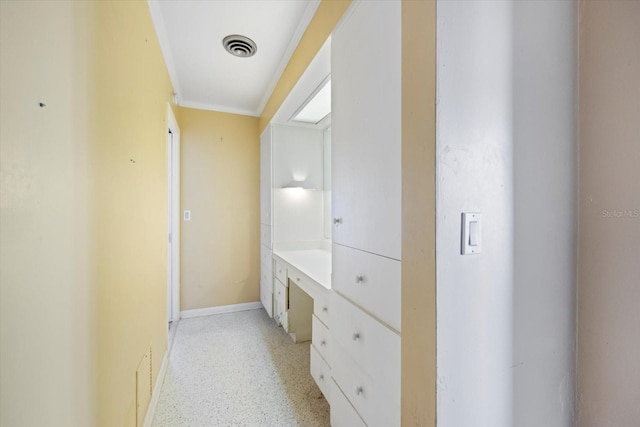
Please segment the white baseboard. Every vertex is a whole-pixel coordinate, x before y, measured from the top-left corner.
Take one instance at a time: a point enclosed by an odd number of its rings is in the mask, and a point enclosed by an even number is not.
[[[143,424],[144,427],[151,427],[152,425],[155,412],[159,399],[161,391],[165,376],[168,366],[168,349],[164,355],[162,362],[156,381],[152,394],[152,395]]]
[[[262,308],[262,304],[260,301],[254,302],[214,307],[198,309],[185,310],[180,313],[182,319],[211,315],[229,313],[242,311],[253,310]]]

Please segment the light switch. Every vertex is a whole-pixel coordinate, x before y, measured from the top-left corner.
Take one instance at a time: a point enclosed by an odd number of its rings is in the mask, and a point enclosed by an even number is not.
[[[462,214],[461,246],[461,255],[477,254],[481,252],[481,213],[466,212]]]
[[[183,220],[186,221],[190,221],[191,219],[191,211],[189,210],[184,210],[183,216]]]
[[[471,221],[469,224],[469,245],[472,246],[478,246],[478,222],[476,221]]]

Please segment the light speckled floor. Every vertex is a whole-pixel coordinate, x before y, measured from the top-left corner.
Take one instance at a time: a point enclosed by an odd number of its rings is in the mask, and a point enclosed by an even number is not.
[[[178,323],[168,365],[152,427],[269,426],[329,426],[329,407],[309,372],[309,343],[295,344],[282,328],[277,327],[263,309],[202,317],[182,320]]]

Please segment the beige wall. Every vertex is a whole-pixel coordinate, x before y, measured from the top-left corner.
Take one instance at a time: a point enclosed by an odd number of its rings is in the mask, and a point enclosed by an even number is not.
[[[136,367],[151,346],[154,384],[166,349],[166,110],[172,91],[146,2],[1,2],[2,57],[1,62],[1,242],[1,391],[0,423],[4,426],[115,426],[136,424]]]
[[[75,13],[88,17],[88,10],[80,10],[69,3],[13,2],[1,1],[0,6],[0,189],[0,426],[77,426],[93,424],[94,402],[93,376],[95,350],[91,336],[95,331],[95,282],[90,264],[95,256],[89,227],[90,175],[89,163],[92,147],[87,138],[89,127],[89,98],[81,89],[89,85],[88,43],[92,32],[75,19]],[[38,102],[46,103],[46,107],[40,108]]]
[[[91,140],[95,150],[94,224],[97,246],[97,310],[99,421],[101,426],[132,425],[135,419],[135,372],[146,351],[151,347],[154,384],[167,346],[167,274],[166,240],[167,224],[167,106],[173,92],[146,2],[139,1],[123,2],[96,2],[94,55],[95,79],[92,86],[95,127]]]
[[[611,427],[636,425],[640,419],[640,341],[638,333],[640,320],[640,174],[640,1],[582,1],[580,17],[580,115],[579,119],[580,157],[579,277],[578,294],[578,426],[604,426]]]
[[[232,114],[184,108],[179,108],[181,135],[181,210],[191,210],[192,220],[181,222],[181,310],[204,308],[259,301],[260,258],[259,177],[259,145],[258,118]]]
[[[286,67],[263,110],[260,117],[259,132],[263,131],[269,123],[286,98],[319,50],[331,34],[344,13],[351,3],[351,0],[322,0]]]
[[[436,2],[403,0],[402,7],[402,196],[402,361],[402,426],[432,427],[436,425],[436,324],[435,191],[435,134],[436,58]]]

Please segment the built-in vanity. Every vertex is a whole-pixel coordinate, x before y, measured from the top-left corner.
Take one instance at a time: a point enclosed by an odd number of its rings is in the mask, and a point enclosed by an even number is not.
[[[295,342],[302,342],[311,340],[311,374],[329,402],[331,372],[330,367],[330,356],[331,338],[329,332],[329,321],[331,278],[331,252],[320,249],[311,249],[307,250],[279,251],[274,252],[275,279],[276,295],[274,304],[288,309],[277,310],[274,318],[279,321]]]
[[[310,373],[331,405],[331,426],[400,426],[400,293],[401,263],[400,8],[398,2],[354,2],[333,34],[310,65],[261,137],[261,203],[262,259],[261,300],[267,312],[297,342],[310,341]],[[326,92],[330,87],[332,114],[316,122],[301,123],[297,118],[315,94]]]

